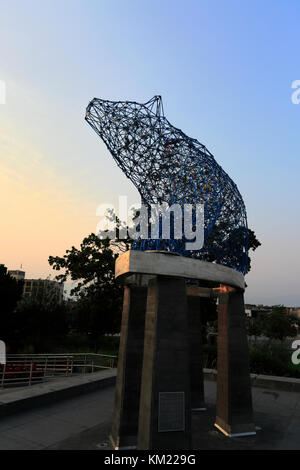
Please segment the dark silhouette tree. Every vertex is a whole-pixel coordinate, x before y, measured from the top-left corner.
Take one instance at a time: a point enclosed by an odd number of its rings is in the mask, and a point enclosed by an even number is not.
[[[13,313],[16,309],[17,303],[21,298],[23,289],[23,281],[18,281],[10,276],[7,272],[7,268],[1,264],[0,267],[0,316],[1,328],[0,339],[4,340],[9,348],[12,340],[14,336],[13,331],[13,326],[14,322],[13,317]]]
[[[18,303],[11,317],[12,319],[11,331],[13,335],[11,342],[15,352],[29,351],[35,353],[48,352],[56,347],[62,340],[68,332],[67,309],[65,302],[60,302],[57,296],[57,289],[53,284],[48,283],[29,297],[23,297]]]
[[[299,322],[297,318],[292,315],[286,314],[286,308],[282,305],[277,305],[272,307],[272,312],[265,317],[263,327],[263,334],[272,340],[280,340],[282,343],[286,337],[293,337],[297,335],[297,330],[296,326]]]
[[[73,328],[82,333],[88,335],[93,342],[95,349],[98,348],[101,336],[106,333],[115,333],[120,331],[121,316],[123,292],[123,287],[116,281],[114,276],[115,262],[119,254],[108,238],[102,239],[92,233],[82,241],[79,249],[73,246],[63,257],[55,256],[49,256],[49,264],[57,271],[65,271],[56,277],[56,279],[64,282],[70,279],[77,282],[77,286],[72,289],[71,294],[74,295],[77,301],[73,310]]]

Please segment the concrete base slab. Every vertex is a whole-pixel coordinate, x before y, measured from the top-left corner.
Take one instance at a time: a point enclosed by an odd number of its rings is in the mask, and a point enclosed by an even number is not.
[[[121,450],[119,451],[128,450],[136,450],[136,446],[122,446],[120,447],[115,447],[114,451],[115,450]]]

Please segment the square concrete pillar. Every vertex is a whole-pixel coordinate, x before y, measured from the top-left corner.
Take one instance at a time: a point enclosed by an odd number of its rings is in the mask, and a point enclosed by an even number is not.
[[[192,411],[205,411],[204,394],[203,358],[202,345],[202,334],[201,311],[201,303],[207,301],[199,296],[187,295],[188,305],[188,317],[189,335],[190,357],[191,401],[191,405]]]
[[[218,317],[218,362],[217,385],[217,404],[216,421],[215,426],[226,435],[231,436],[238,436],[255,434],[255,426],[253,422],[253,417],[249,361],[248,346],[245,322],[244,296],[242,291],[238,291],[233,290],[221,292],[219,296]]]
[[[113,423],[110,439],[115,449],[129,449],[136,448],[138,427],[138,422],[141,380],[143,353],[145,318],[147,295],[147,288],[130,285],[124,286],[124,295],[122,319],[116,386],[115,405]]]
[[[174,277],[158,276],[149,282],[148,291],[145,330],[145,339],[142,378],[138,438],[138,450],[157,449],[189,449],[191,445],[191,406],[190,391],[189,338],[187,316],[186,284],[184,280]]]

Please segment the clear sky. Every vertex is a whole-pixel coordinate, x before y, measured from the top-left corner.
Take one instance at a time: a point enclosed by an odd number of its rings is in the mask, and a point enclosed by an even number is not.
[[[0,80],[6,83],[6,104],[0,104],[0,184],[1,192],[0,261],[12,269],[22,266],[28,277],[43,277],[52,272],[47,263],[48,255],[61,255],[73,245],[78,245],[84,236],[95,230],[97,222],[96,209],[99,204],[110,202],[116,203],[118,195],[128,195],[131,202],[139,201],[136,191],[118,168],[101,141],[84,121],[85,107],[93,96],[114,100],[133,100],[144,102],[156,94],[162,95],[166,115],[171,123],[207,146],[238,186],[247,206],[249,227],[254,229],[262,245],[253,256],[252,270],[246,279],[248,285],[246,301],[256,303],[300,305],[299,228],[300,106],[291,102],[291,83],[300,78],[299,55],[300,25],[300,0],[185,0],[0,0]]]

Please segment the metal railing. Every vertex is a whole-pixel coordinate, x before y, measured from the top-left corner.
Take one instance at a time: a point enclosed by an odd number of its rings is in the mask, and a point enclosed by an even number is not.
[[[117,356],[87,353],[72,353],[68,354],[23,354],[7,355],[6,360],[6,364],[0,366],[0,388],[16,387],[21,386],[29,386],[59,377],[63,377],[91,373],[105,369],[113,368],[117,366]]]

